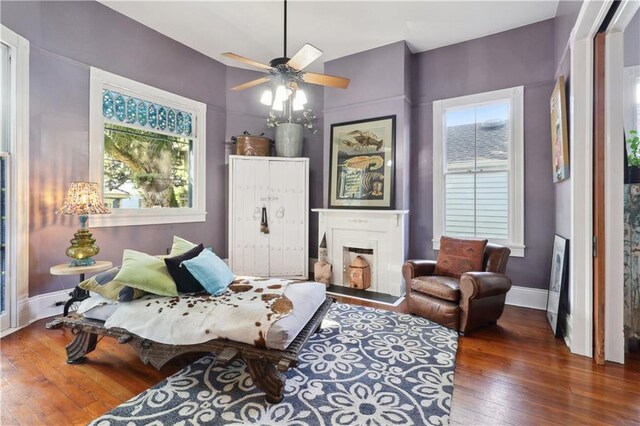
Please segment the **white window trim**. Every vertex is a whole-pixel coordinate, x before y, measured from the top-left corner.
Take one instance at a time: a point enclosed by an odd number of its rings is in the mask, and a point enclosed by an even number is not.
[[[434,250],[439,250],[439,242],[444,230],[444,195],[445,191],[444,166],[443,162],[444,126],[443,114],[446,109],[460,107],[465,107],[504,100],[511,100],[510,117],[512,143],[509,150],[509,229],[510,241],[494,240],[489,241],[509,247],[511,251],[511,256],[524,257],[525,252],[524,237],[524,86],[520,86],[511,88],[441,100],[433,101],[433,246]]]
[[[28,325],[28,313],[27,308],[29,276],[29,122],[29,62],[30,48],[29,41],[4,26],[0,24],[0,40],[11,48],[12,61],[11,76],[15,83],[12,87],[11,100],[13,106],[11,119],[14,125],[10,138],[10,153],[14,158],[10,173],[12,173],[11,180],[14,184],[13,193],[9,195],[9,212],[14,212],[9,219],[10,235],[11,240],[9,244],[15,248],[8,256],[7,265],[9,292],[7,301],[10,307],[10,328],[4,331],[1,336],[6,335],[23,326]]]
[[[104,87],[119,88],[127,92],[138,92],[142,98],[193,113],[194,117],[193,129],[196,139],[193,145],[194,169],[194,186],[193,207],[189,208],[154,209],[112,209],[112,214],[106,215],[91,215],[90,222],[91,227],[101,227],[200,222],[206,221],[206,104],[199,102],[132,80],[95,68],[91,67],[90,78],[90,180],[99,182],[102,188],[103,176],[104,136],[104,119],[102,111],[102,91]]]

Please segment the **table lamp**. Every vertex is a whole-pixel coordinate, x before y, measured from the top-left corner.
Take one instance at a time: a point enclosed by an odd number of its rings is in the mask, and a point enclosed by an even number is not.
[[[81,227],[74,235],[74,239],[70,240],[71,246],[66,249],[66,255],[73,259],[68,266],[72,267],[89,266],[95,264],[95,260],[91,258],[99,253],[99,247],[95,244],[95,240],[87,226],[88,214],[108,214],[112,212],[103,204],[100,196],[98,183],[94,182],[72,182],[69,187],[66,199],[63,205],[57,212],[57,214],[71,215],[79,215]]]

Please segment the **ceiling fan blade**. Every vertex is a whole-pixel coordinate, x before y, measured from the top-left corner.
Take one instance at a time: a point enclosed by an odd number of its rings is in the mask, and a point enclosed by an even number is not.
[[[231,88],[232,91],[238,91],[246,89],[266,82],[270,80],[270,77],[264,77],[254,80],[248,82]]]
[[[274,69],[269,65],[265,64],[246,58],[231,52],[226,52],[221,54],[224,56],[241,62],[243,62],[254,67],[265,70],[269,70]]]
[[[303,69],[321,56],[323,52],[319,49],[310,44],[306,43],[287,63],[287,65],[292,68],[299,71]]]
[[[350,83],[350,79],[325,74],[321,74],[305,72],[302,77],[303,80],[308,83],[337,88],[346,89]]]

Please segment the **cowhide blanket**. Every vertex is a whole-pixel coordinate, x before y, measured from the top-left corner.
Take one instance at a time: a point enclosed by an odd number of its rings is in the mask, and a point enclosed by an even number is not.
[[[105,323],[106,328],[119,327],[143,338],[161,343],[175,345],[186,345],[202,343],[213,339],[222,338],[261,347],[266,347],[266,335],[273,323],[291,312],[293,308],[292,302],[284,295],[284,291],[292,280],[273,278],[237,277],[225,292],[218,297],[203,293],[181,295],[177,297],[162,297],[149,295],[127,303],[121,303],[113,315],[109,317]]]

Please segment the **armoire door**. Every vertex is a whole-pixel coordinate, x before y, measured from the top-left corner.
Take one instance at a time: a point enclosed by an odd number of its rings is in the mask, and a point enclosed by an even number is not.
[[[306,259],[305,252],[307,221],[306,201],[307,175],[306,168],[308,163],[297,161],[271,161],[269,168],[269,195],[270,259],[270,276],[280,276],[285,277],[304,276]]]
[[[229,222],[233,224],[230,253],[232,261],[231,266],[235,275],[263,276],[269,276],[270,272],[269,261],[269,247],[270,235],[262,233],[260,229],[262,209],[266,209],[267,215],[269,210],[269,179],[270,169],[268,161],[238,160],[233,162],[231,192],[230,197],[232,203]]]

